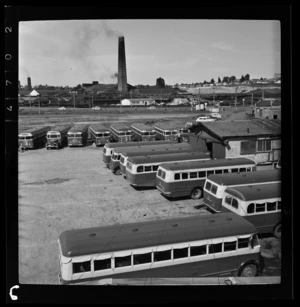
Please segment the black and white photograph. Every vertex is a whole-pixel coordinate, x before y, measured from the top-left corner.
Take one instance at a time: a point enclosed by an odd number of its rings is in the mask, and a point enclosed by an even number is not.
[[[7,259],[16,264],[17,280],[7,283],[7,302],[30,300],[24,289],[45,286],[46,297],[59,291],[57,298],[66,290],[65,299],[74,292],[112,293],[111,301],[118,299],[118,291],[141,289],[178,291],[187,286],[196,294],[198,289],[210,289],[203,298],[223,300],[222,296],[214,298],[214,289],[239,295],[248,287],[258,289],[267,288],[271,299],[291,297],[290,280],[292,272],[291,247],[291,219],[292,205],[290,191],[291,186],[289,137],[291,121],[290,60],[283,44],[289,43],[289,5],[280,7],[257,7],[257,14],[225,18],[194,14],[189,18],[172,16],[172,10],[165,16],[144,18],[140,14],[131,15],[129,8],[103,16],[94,12],[83,18],[85,9],[78,15],[47,17],[57,8],[36,8],[22,19],[22,10],[28,12],[30,8],[18,7],[18,19],[14,23],[17,34],[17,59],[12,65],[18,69],[10,75],[10,60],[14,59],[7,43],[5,51],[6,87],[14,82],[15,94],[11,101],[6,92],[6,124],[14,126],[15,142],[6,142],[6,190],[16,201],[9,210],[15,209],[7,218],[7,224],[17,229],[7,231]],[[17,174],[13,181],[7,174],[13,163]],[[8,20],[5,26],[5,37],[14,32]],[[101,297],[91,296],[94,302],[101,303]],[[285,291],[270,291],[283,286]],[[10,221],[9,216],[18,219]]]

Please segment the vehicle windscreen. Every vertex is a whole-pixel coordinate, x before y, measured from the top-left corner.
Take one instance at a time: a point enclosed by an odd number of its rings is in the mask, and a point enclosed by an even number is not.
[[[131,135],[131,132],[126,132],[126,135]]]
[[[19,136],[19,140],[30,140],[33,138],[30,136]]]
[[[171,132],[165,132],[165,135],[171,135]]]

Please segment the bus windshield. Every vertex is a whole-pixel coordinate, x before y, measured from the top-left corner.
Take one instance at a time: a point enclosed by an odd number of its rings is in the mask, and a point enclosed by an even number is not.
[[[165,132],[165,135],[171,135],[171,132]]]
[[[32,138],[32,136],[19,136],[19,139],[22,140],[31,140]]]

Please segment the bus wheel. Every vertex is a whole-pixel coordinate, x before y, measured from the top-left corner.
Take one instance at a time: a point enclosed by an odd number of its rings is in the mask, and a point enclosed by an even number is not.
[[[253,264],[247,264],[241,267],[239,271],[238,276],[243,277],[254,277],[258,275],[258,269],[257,265],[252,263]]]
[[[274,236],[279,239],[281,238],[281,223],[280,223],[276,225],[273,232]]]
[[[200,199],[202,196],[202,190],[200,188],[196,188],[192,191],[191,196],[191,198],[195,200],[198,199]]]

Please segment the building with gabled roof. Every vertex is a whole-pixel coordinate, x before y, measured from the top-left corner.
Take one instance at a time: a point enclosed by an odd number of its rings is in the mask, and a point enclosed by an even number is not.
[[[251,120],[231,121],[220,121],[199,123],[197,136],[211,153],[212,158],[231,158],[244,157],[255,161],[260,169],[267,167],[264,169],[273,168],[279,159],[281,154],[281,120],[255,119]]]

